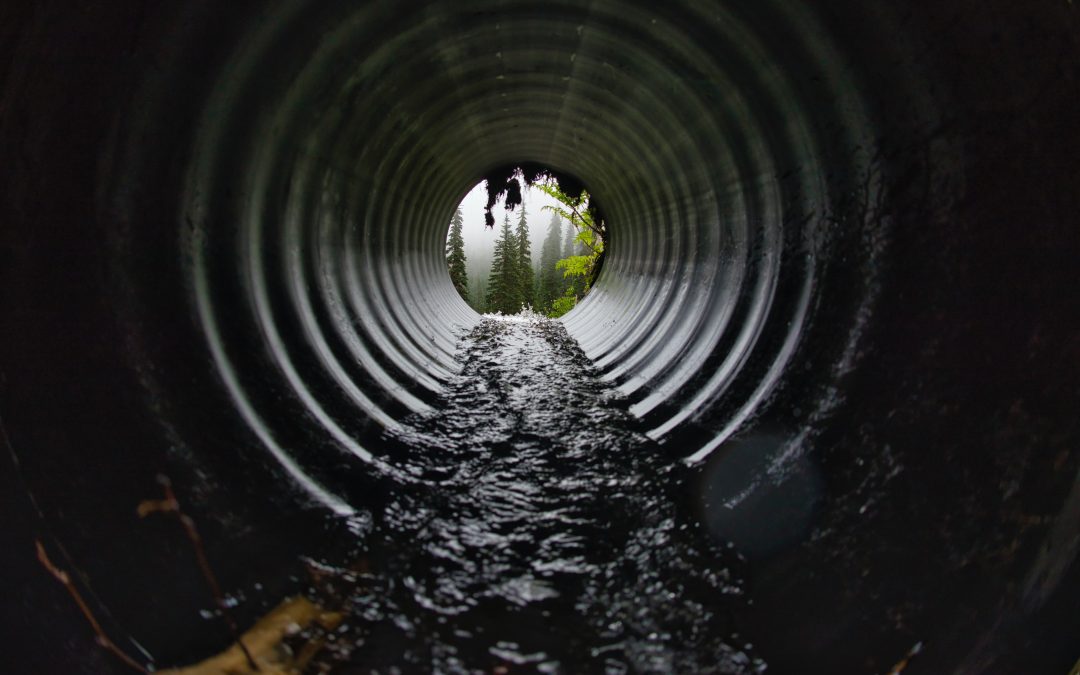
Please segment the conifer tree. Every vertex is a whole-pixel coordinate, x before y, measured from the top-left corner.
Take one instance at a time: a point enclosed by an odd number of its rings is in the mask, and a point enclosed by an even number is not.
[[[529,232],[524,204],[522,204],[520,216],[515,234],[517,245],[516,271],[518,278],[518,290],[520,306],[532,306],[534,300],[533,295],[534,276],[531,259],[531,250]]]
[[[463,299],[468,300],[469,296],[468,281],[466,269],[466,259],[464,251],[464,243],[462,234],[463,224],[462,212],[459,206],[452,219],[450,232],[446,245],[446,256],[449,274],[454,286]]]
[[[498,239],[496,240],[491,270],[489,275],[487,299],[487,311],[500,312],[504,314],[515,314],[521,309],[520,286],[518,271],[519,248],[517,239],[510,226],[509,213],[504,217],[504,223]]]
[[[556,264],[561,257],[562,222],[558,214],[553,213],[541,250],[538,290],[536,300],[536,306],[537,310],[545,313],[549,311],[553,300],[564,292],[563,273],[556,269]]]

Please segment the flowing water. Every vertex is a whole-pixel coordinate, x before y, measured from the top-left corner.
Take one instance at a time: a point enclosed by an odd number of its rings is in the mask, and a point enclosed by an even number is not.
[[[403,465],[420,481],[396,487],[360,532],[358,548],[346,564],[318,564],[324,592],[346,602],[350,617],[318,665],[337,673],[398,672],[688,672],[757,673],[766,666],[738,634],[732,618],[747,602],[739,556],[726,543],[709,540],[690,510],[679,506],[686,491],[685,472],[650,445],[612,391],[598,380],[587,358],[558,322],[531,315],[487,317],[461,341],[461,373],[449,384],[436,413],[410,420],[410,431],[400,439],[409,449]]]

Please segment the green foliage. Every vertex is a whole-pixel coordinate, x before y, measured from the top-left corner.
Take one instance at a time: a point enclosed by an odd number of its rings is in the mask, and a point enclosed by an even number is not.
[[[566,281],[566,288],[563,295],[557,298],[552,302],[547,315],[553,318],[557,318],[576,306],[577,302],[590,291],[593,268],[596,261],[596,254],[575,255],[559,260],[556,264],[556,268],[562,270],[563,276]]]
[[[546,206],[544,209],[553,211],[562,218],[570,222],[578,234],[577,241],[585,245],[592,253],[599,255],[603,248],[603,242],[605,238],[605,228],[603,222],[598,220],[589,204],[589,193],[583,189],[577,197],[570,196],[561,190],[557,183],[537,183],[536,188],[558,201],[562,206]],[[584,238],[583,233],[589,233]]]
[[[466,268],[466,259],[464,251],[464,243],[462,234],[463,226],[463,219],[462,212],[459,206],[452,219],[450,233],[447,240],[445,253],[450,277],[453,284],[458,293],[465,299],[469,300],[468,283]]]
[[[522,186],[535,187],[557,201],[560,205],[543,207],[554,214],[541,252],[540,269],[535,275],[532,269],[525,211],[523,207],[516,232],[510,231],[509,214],[505,217],[502,231],[497,242],[485,296],[485,310],[513,314],[527,305],[550,316],[559,316],[568,311],[589,291],[602,265],[606,235],[604,218],[581,183],[576,178],[533,164],[499,166],[484,177],[489,195],[484,217],[489,227],[495,226],[491,211],[500,197],[504,197],[507,212],[523,204]],[[562,219],[571,223],[561,247]]]
[[[559,260],[556,264],[556,268],[563,270],[563,277],[586,277],[591,270],[593,259],[591,255],[577,255]]]
[[[563,258],[556,263],[555,267],[563,272],[564,285],[562,296],[553,299],[548,307],[540,307],[541,311],[546,310],[549,316],[558,317],[573,308],[581,297],[588,293],[595,279],[604,250],[605,228],[602,219],[598,218],[590,207],[588,193],[583,189],[577,197],[572,197],[561,190],[558,185],[548,182],[535,186],[558,201],[562,206],[544,207],[572,224],[562,251]],[[577,231],[571,240],[570,233]]]
[[[565,295],[557,298],[553,301],[547,315],[552,318],[558,318],[572,309],[577,304],[577,296],[573,295]]]

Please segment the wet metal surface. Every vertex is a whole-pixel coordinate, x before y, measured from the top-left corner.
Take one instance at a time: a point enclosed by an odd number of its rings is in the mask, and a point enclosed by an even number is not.
[[[546,672],[760,672],[765,666],[734,625],[734,616],[747,602],[740,557],[725,542],[710,539],[694,517],[679,507],[685,471],[660,456],[597,373],[559,322],[535,316],[487,317],[461,341],[461,371],[450,383],[433,413],[408,419],[397,439],[413,450],[402,466],[421,482],[401,486],[360,532],[359,545],[334,566],[319,560],[329,603],[346,596],[351,619],[331,651],[357,672],[380,671],[492,672],[498,668]]]
[[[430,0],[423,2],[157,0],[74,3],[6,0],[0,10],[0,456],[0,551],[6,584],[0,620],[12,672],[110,672],[83,616],[34,557],[36,538],[78,579],[105,627],[129,652],[164,666],[192,663],[229,645],[220,621],[199,619],[212,603],[175,523],[137,518],[135,505],[160,493],[156,475],[168,474],[203,535],[211,563],[246,626],[306,583],[300,555],[344,570],[363,563],[387,601],[353,603],[380,613],[350,637],[402,648],[420,663],[490,665],[537,653],[566,667],[723,655],[749,637],[772,673],[884,673],[922,644],[903,674],[1068,672],[1079,656],[1080,387],[1079,223],[1080,3],[836,0]],[[585,380],[568,379],[558,335],[514,324],[469,339],[463,363],[458,344],[481,320],[452,289],[443,255],[447,223],[465,191],[492,168],[528,160],[575,175],[605,207],[612,244],[593,292],[561,322],[596,369]],[[489,610],[507,635],[500,657],[484,639],[396,626],[395,617],[438,629],[440,618],[478,627]],[[648,597],[646,617],[611,628],[600,607],[631,615],[623,592]],[[704,597],[719,629],[696,633],[686,604]],[[567,572],[575,547],[554,532],[590,540],[589,568]],[[546,619],[533,644],[511,629],[508,615]],[[651,580],[708,588],[660,602]],[[474,367],[487,390],[462,389],[461,368]],[[729,539],[748,560],[742,572],[724,545]],[[711,540],[679,527],[699,520]],[[747,578],[751,599],[728,592]]]

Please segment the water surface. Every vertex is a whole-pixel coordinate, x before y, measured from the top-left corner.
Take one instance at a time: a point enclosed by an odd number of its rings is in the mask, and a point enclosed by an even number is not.
[[[726,543],[710,540],[690,513],[679,507],[686,475],[637,430],[622,401],[597,378],[587,358],[557,321],[530,316],[487,317],[460,342],[462,371],[447,387],[436,413],[407,420],[405,469],[419,482],[395,487],[382,508],[372,513],[349,560],[319,565],[328,602],[344,602],[351,616],[322,657],[322,666],[341,673],[392,672],[688,672],[755,673],[766,667],[738,634],[733,617],[747,601],[739,557]]]

